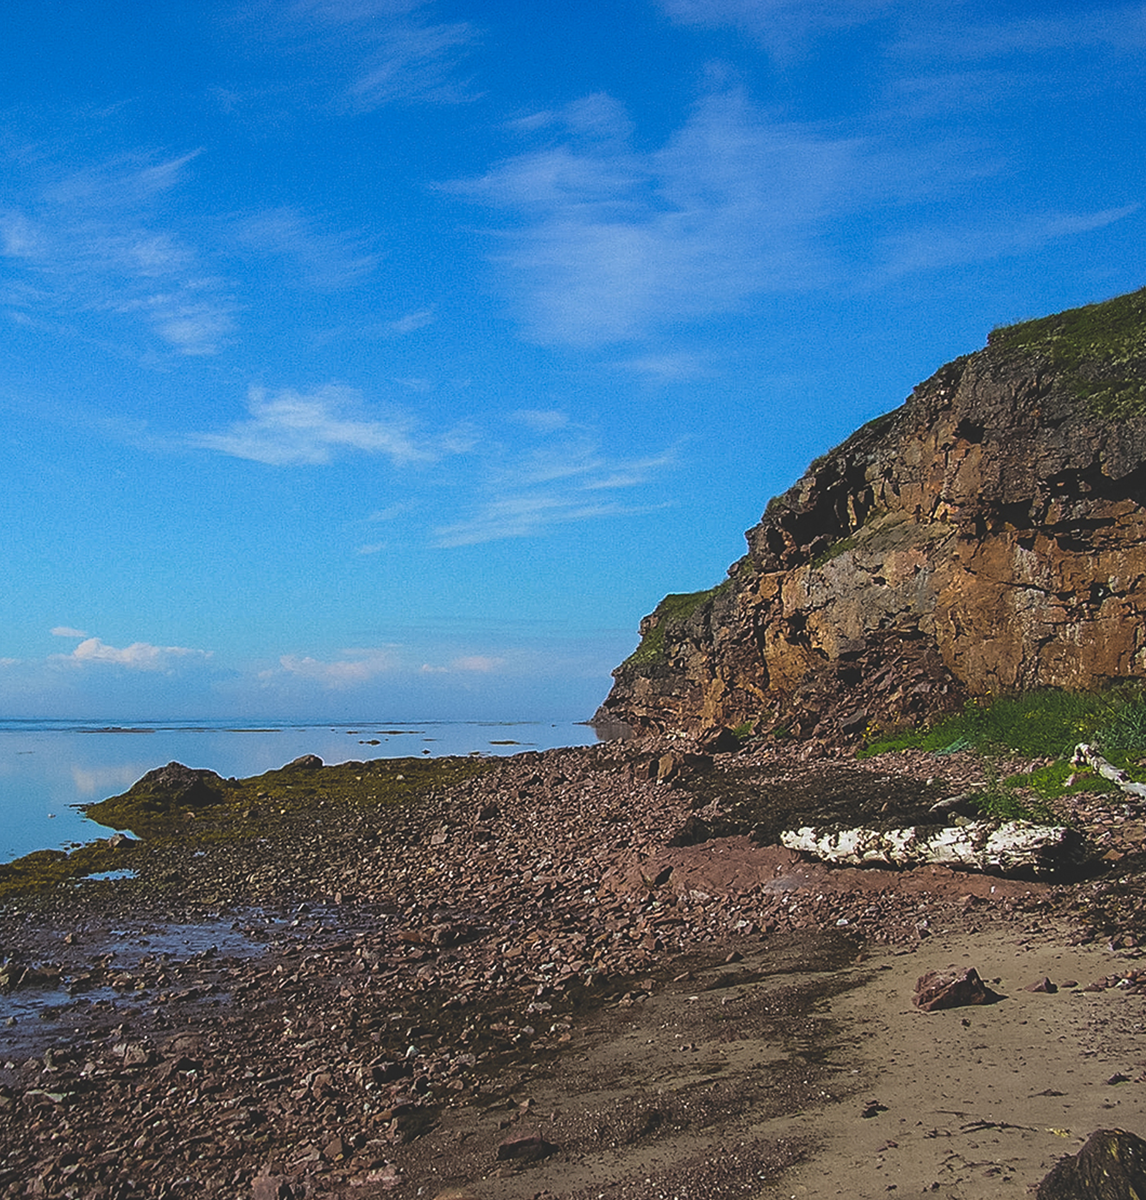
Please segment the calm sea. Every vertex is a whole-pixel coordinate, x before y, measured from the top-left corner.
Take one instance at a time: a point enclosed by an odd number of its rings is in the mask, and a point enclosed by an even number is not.
[[[316,754],[328,763],[394,757],[516,753],[524,750],[593,744],[597,739],[592,727],[576,723],[492,722],[425,722],[408,724],[241,724],[218,722],[112,723],[53,720],[0,720],[0,863],[41,848],[65,848],[109,834],[107,829],[84,818],[75,807],[123,792],[148,771],[172,761],[241,778],[277,768],[303,754]]]

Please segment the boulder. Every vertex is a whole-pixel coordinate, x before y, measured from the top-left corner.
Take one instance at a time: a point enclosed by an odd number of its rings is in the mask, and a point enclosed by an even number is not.
[[[313,754],[307,754],[298,757],[285,765],[282,770],[308,771],[319,769],[323,767],[324,763],[321,757]]]
[[[1116,1129],[1098,1131],[1092,1134],[1077,1155],[1062,1159],[1039,1184],[1036,1193],[1037,1200],[1136,1200],[1146,1194],[1146,1141],[1132,1133]]]
[[[531,1134],[505,1140],[498,1146],[497,1157],[499,1161],[511,1160],[521,1162],[532,1162],[548,1157],[557,1151],[558,1147],[539,1134]]]
[[[164,801],[164,806],[202,807],[219,803],[223,798],[226,781],[212,770],[189,768],[177,762],[171,762],[165,766],[148,772],[130,788],[127,797],[149,795]]]
[[[708,773],[713,767],[712,755],[674,750],[666,753],[654,762],[650,769],[650,776],[658,782],[670,782],[688,775]]]
[[[932,971],[921,976],[917,982],[913,1002],[920,1010],[928,1012],[956,1007],[987,1004],[999,999],[998,995],[986,986],[975,968],[967,968],[962,970]]]

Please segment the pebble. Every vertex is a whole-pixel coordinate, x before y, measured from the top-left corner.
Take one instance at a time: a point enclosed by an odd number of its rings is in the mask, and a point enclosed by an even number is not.
[[[402,1156],[442,1105],[469,1104],[495,1083],[506,1057],[527,1064],[575,1039],[576,1005],[597,995],[631,1006],[645,1003],[659,978],[687,979],[679,956],[704,953],[734,968],[744,947],[781,930],[830,929],[871,942],[914,949],[925,932],[970,921],[1009,920],[1050,907],[1049,894],[998,883],[998,894],[953,875],[922,894],[804,886],[794,864],[781,875],[791,886],[741,880],[727,891],[691,885],[686,869],[641,874],[639,867],[671,844],[692,816],[716,821],[715,809],[695,811],[686,756],[658,783],[659,748],[611,742],[597,747],[520,754],[406,810],[347,810],[320,838],[284,832],[257,845],[213,847],[199,858],[176,845],[142,852],[141,878],[157,880],[153,912],[128,905],[123,928],[159,918],[173,899],[202,914],[234,909],[259,938],[248,958],[221,952],[121,966],[78,912],[60,900],[58,920],[69,936],[50,941],[52,908],[11,907],[0,923],[6,989],[68,985],[68,1028],[80,1029],[47,1054],[0,1072],[7,1154],[0,1185],[37,1180],[41,1194],[120,1194],[159,1197],[171,1178],[192,1178],[196,1197],[277,1200],[358,1185],[432,1190],[427,1178],[411,1181]],[[757,751],[700,763],[707,781],[732,768],[770,774],[818,769],[796,755]],[[510,1167],[557,1149],[540,1131],[500,1141],[495,1158]],[[1146,970],[1131,967],[1095,988],[1146,988]],[[974,765],[951,755],[943,764],[954,791]],[[903,756],[893,769],[931,775],[935,762]],[[58,1104],[67,1110],[68,1134],[54,1142]],[[466,1200],[464,1189],[438,1193],[438,1200]],[[321,770],[307,767],[307,787],[320,785]],[[1085,899],[1095,909],[1104,893],[1094,889]],[[713,842],[680,851],[707,855]],[[873,780],[893,768],[873,763]]]

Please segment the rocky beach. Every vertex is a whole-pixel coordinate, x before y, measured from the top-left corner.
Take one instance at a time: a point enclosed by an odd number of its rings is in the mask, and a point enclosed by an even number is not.
[[[8,899],[0,918],[8,1023],[0,1028],[1,1186],[5,1194],[78,1197],[256,1196],[701,1197],[820,1195],[1020,1195],[1106,1123],[1146,1130],[1146,1049],[1139,1036],[1144,998],[1138,811],[1105,795],[1075,813],[1098,859],[1075,880],[1017,879],[934,866],[901,871],[827,866],[782,848],[758,812],[784,825],[822,816],[825,798],[916,813],[982,782],[983,760],[971,754],[890,753],[870,759],[768,745],[718,752],[647,739],[491,759],[385,760],[324,767],[311,758],[247,782],[176,771],[137,789],[168,835],[109,848],[136,878],[65,883]],[[987,1005],[924,1014],[911,1003],[917,978],[931,970],[975,966],[998,998]],[[365,801],[405,774],[402,800]]]
[[[597,714],[633,736],[514,755],[387,759],[326,765],[313,753],[246,780],[169,763],[86,812],[119,835],[71,852],[41,851],[0,868],[0,1190],[11,1197],[508,1200],[723,1200],[801,1196],[1132,1197],[1146,1187],[1146,1073],[1146,695],[1146,508],[1146,291],[993,332],[985,349],[942,367],[898,408],[863,427],[770,504],[725,581],[705,592],[669,595],[641,624],[641,640]]]

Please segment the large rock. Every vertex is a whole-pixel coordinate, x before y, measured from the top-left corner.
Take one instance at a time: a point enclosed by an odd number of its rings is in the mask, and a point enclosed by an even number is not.
[[[165,766],[148,772],[135,783],[127,795],[149,796],[161,799],[168,804],[192,807],[208,806],[219,803],[223,798],[227,784],[215,771],[189,768],[177,762],[171,762]]]
[[[624,721],[637,731],[695,731],[752,720],[786,724],[794,733],[856,737],[869,725],[944,712],[971,695],[1046,687],[1089,689],[1146,674],[1146,290],[1117,300],[993,332],[985,349],[947,365],[916,389],[903,406],[870,423],[812,466],[795,486],[769,503],[761,523],[747,533],[749,552],[711,592],[669,596],[641,624],[642,644],[620,668],[598,719]]]
[[[1036,1191],[1037,1200],[1135,1200],[1146,1195],[1146,1141],[1134,1134],[1121,1130],[1101,1130],[1092,1134],[1078,1154],[1061,1160],[1043,1180]]]
[[[986,986],[974,967],[961,970],[935,971],[929,972],[918,979],[912,1001],[920,1010],[929,1012],[963,1006],[988,1004],[1000,998]]]

